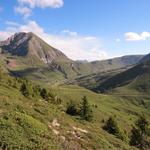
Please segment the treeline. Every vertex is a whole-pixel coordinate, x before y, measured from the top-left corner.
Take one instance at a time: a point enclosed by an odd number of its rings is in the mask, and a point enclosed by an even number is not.
[[[55,95],[46,88],[44,88],[38,85],[35,85],[27,80],[21,80],[20,91],[25,97],[32,98],[41,98],[46,101],[50,101],[54,103],[59,104],[63,101]]]
[[[32,99],[32,98],[35,99],[35,98],[39,99],[39,98],[44,100],[46,101],[50,101],[57,104],[59,104],[63,101],[61,99],[56,96],[58,95],[56,95],[49,90],[49,89],[42,87],[41,86],[34,83],[28,80],[23,78],[13,77],[9,76],[8,74],[3,72],[0,66],[0,84],[18,89],[24,97]]]
[[[52,102],[56,104],[60,104],[62,101],[58,96],[53,93],[47,88],[45,88],[30,81],[24,78],[14,77],[12,77],[2,69],[1,65],[0,67],[0,85],[2,85],[15,88],[20,91],[23,96],[27,98],[34,99],[43,99],[43,100]]]

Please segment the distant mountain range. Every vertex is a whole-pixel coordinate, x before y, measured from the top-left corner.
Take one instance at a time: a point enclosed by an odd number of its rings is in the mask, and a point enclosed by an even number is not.
[[[74,61],[70,59],[64,54],[61,51],[54,48],[46,43],[40,38],[34,34],[30,32],[31,33],[27,33],[21,32],[22,33],[17,33],[12,36],[6,40],[1,42],[0,43],[0,56],[1,62],[0,62],[12,75],[24,77],[37,81],[37,79],[42,82],[45,83],[57,83],[61,81],[68,80],[73,80],[73,79],[85,76],[94,74],[98,74],[102,72],[109,72],[112,70],[117,70],[121,68],[127,69],[130,66],[134,65],[140,61],[143,57],[143,55],[137,55],[125,56],[107,60],[99,61],[88,62],[84,61]]]
[[[97,92],[104,92],[116,89],[117,90],[123,89],[121,90],[125,93],[126,89],[127,90],[129,94],[131,92],[132,94],[134,90],[140,92],[146,93],[150,93],[150,54],[148,54],[148,55],[141,59],[139,63],[133,67],[124,71],[120,73],[113,75],[105,80],[106,81],[101,82],[98,86],[91,89]]]

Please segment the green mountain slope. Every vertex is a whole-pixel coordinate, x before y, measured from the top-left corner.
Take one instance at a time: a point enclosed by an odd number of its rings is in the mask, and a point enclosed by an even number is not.
[[[73,80],[69,80],[64,83],[67,84],[75,84],[86,88],[92,90],[96,91],[95,90],[100,84],[112,77],[126,70],[127,70],[140,61],[144,57],[141,55],[132,55],[128,56],[125,56],[116,58],[103,61],[91,62],[93,64],[93,68],[92,72],[96,72],[87,75],[78,77]]]
[[[83,150],[87,149],[120,150],[136,150],[136,148],[129,146],[127,142],[121,140],[103,130],[102,128],[106,119],[111,116],[115,115],[119,125],[122,130],[126,130],[127,133],[130,133],[131,127],[133,123],[139,114],[143,113],[149,118],[150,114],[149,110],[141,103],[141,100],[132,100],[124,99],[120,97],[111,96],[107,95],[99,95],[83,88],[75,86],[66,86],[49,89],[47,89],[50,93],[50,99],[46,100],[41,97],[35,89],[36,85],[28,81],[18,78],[16,79],[11,77],[7,74],[1,71],[0,76],[0,149],[9,149],[16,150],[14,149],[32,150],[43,149],[52,150],[69,149],[67,150],[78,149]],[[92,122],[89,122],[82,120],[77,116],[71,116],[65,113],[67,102],[71,101],[80,102],[83,96],[87,96],[93,111],[94,117]],[[25,97],[20,90],[23,83],[27,83],[29,86],[29,96]],[[143,102],[145,99],[143,96]]]
[[[101,72],[88,75],[79,77],[74,79],[75,80],[68,80],[63,84],[66,84],[71,85],[69,84],[78,85],[84,87],[90,90],[94,90],[97,87],[103,82],[115,75],[128,69],[132,67],[130,66],[122,68],[106,71],[104,73],[103,71]]]
[[[122,88],[130,89],[131,90],[135,90],[141,92],[148,93],[149,95],[150,91],[150,59],[149,55],[147,55],[135,66],[123,72],[116,75],[115,75],[107,80],[103,82],[97,87],[96,86],[95,91],[99,91],[103,92],[109,90],[110,90],[121,87]]]

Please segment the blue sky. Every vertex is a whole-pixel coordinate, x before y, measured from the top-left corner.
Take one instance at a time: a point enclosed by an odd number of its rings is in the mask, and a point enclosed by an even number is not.
[[[150,0],[0,0],[0,41],[5,39],[16,32],[27,32],[31,31],[38,35],[51,45],[61,50],[69,57],[75,60],[78,59],[83,59],[92,60],[109,58],[117,56],[127,55],[134,54],[145,54],[150,52],[150,18],[149,20],[150,12]]]

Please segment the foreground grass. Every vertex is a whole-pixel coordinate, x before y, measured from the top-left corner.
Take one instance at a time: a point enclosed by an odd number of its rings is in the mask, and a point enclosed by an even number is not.
[[[4,76],[0,82],[0,147],[3,149],[28,149],[34,150],[39,149],[43,150],[72,149],[86,149],[119,150],[125,150],[136,149],[128,145],[128,141],[122,141],[114,136],[108,133],[102,129],[105,121],[111,116],[115,116],[121,129],[126,131],[129,135],[132,125],[139,114],[144,113],[149,119],[150,112],[144,105],[140,104],[140,101],[130,100],[130,98],[125,98],[117,96],[105,95],[100,95],[92,92],[83,88],[76,86],[67,86],[51,88],[50,91],[55,97],[50,101],[45,101],[39,97],[35,98],[27,98],[22,95],[19,89],[19,85],[15,86],[13,83],[19,84],[15,80],[8,76]],[[81,118],[77,116],[71,117],[65,113],[67,102],[72,101],[72,100],[80,104],[82,96],[86,96],[88,99],[92,108],[94,114],[94,118],[92,122],[88,122],[81,120]],[[59,104],[54,103],[56,98],[60,98],[62,102]]]

